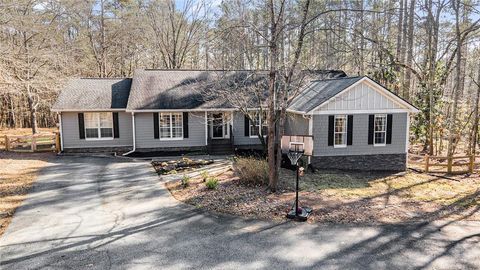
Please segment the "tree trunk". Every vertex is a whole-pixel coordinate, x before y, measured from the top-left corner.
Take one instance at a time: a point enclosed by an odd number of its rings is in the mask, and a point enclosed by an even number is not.
[[[37,134],[38,132],[37,123],[36,106],[33,95],[31,92],[31,90],[30,83],[27,83],[27,97],[30,114],[30,123],[32,131],[32,134]]]
[[[277,32],[277,24],[275,20],[274,5],[273,0],[269,0],[270,16],[270,29],[269,52],[269,64],[268,87],[269,96],[268,105],[268,130],[267,141],[269,173],[269,187],[272,192],[276,191],[278,180],[274,169],[275,167],[275,144],[276,116],[275,118],[276,110],[276,83],[278,55]]]
[[[404,8],[403,10],[404,2],[405,0],[400,0],[399,7],[399,13],[398,15],[399,19],[397,27],[397,33],[396,52],[396,56],[397,60],[400,60],[401,58],[401,53],[402,35],[403,19],[404,15],[403,17]]]
[[[414,30],[414,24],[415,4],[415,0],[411,0],[410,5],[410,7],[408,15],[408,33],[407,37],[408,41],[407,48],[407,56],[406,63],[408,66],[412,66],[413,62],[413,52]],[[412,83],[412,79],[411,77],[412,73],[410,69],[407,69],[405,72],[404,88],[403,93],[403,97],[408,100],[409,100]]]
[[[474,105],[474,118],[471,135],[470,154],[475,155],[476,153],[476,148],[478,140],[479,125],[480,119],[480,114],[479,110],[480,102],[480,61],[478,67],[479,68],[477,76],[477,83],[476,81],[477,90],[476,97]]]
[[[456,56],[456,72],[455,85],[453,89],[453,94],[454,98],[452,106],[452,112],[450,116],[449,127],[449,137],[447,153],[448,157],[453,156],[456,142],[455,138],[457,134],[457,123],[458,103],[461,91],[463,90],[462,69],[462,44],[460,28],[460,1],[454,0],[452,2],[455,12],[456,24],[455,22],[456,36],[457,47]]]

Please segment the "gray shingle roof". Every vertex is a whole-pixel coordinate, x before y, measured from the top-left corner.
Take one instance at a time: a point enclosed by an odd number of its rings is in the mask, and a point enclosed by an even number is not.
[[[129,97],[132,79],[127,78],[121,79],[106,79],[100,78],[96,79],[86,78],[80,79],[72,79],[61,92],[52,108],[54,110],[97,110],[118,109],[122,109],[126,108]]]
[[[329,79],[323,80],[318,80],[314,81],[298,94],[298,96],[294,99],[289,107],[289,109],[301,112],[308,112],[319,106],[331,98],[350,86],[363,78],[364,77],[342,77],[340,78]]]
[[[168,109],[204,109],[227,108],[233,108],[233,105],[223,98],[216,98],[214,90],[219,88],[235,90],[235,88],[230,86],[242,84],[242,86],[250,84],[256,84],[262,81],[262,76],[251,76],[253,73],[249,71],[207,71],[185,70],[137,70],[134,75],[131,92],[127,108],[129,110]]]

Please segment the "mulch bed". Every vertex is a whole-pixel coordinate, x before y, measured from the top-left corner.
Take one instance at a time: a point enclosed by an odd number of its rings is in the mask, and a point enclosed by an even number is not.
[[[420,201],[403,196],[402,192],[396,193],[367,196],[363,198],[344,196],[305,189],[300,194],[300,206],[311,206],[314,210],[308,222],[354,223],[365,224],[390,224],[402,222],[408,222],[429,221],[443,219],[480,220],[480,213],[479,206],[474,203],[472,207],[464,207],[464,203],[472,203],[467,200],[478,200],[480,195],[476,193],[467,198],[462,202],[447,205],[426,201]],[[292,187],[283,182],[280,183],[280,190],[276,193],[271,193],[265,186],[245,186],[232,170],[216,177],[220,180],[217,189],[213,190],[207,189],[204,182],[199,178],[191,179],[188,187],[182,187],[179,180],[166,183],[167,187],[175,198],[189,204],[216,212],[225,213],[251,218],[270,220],[285,220],[285,215],[292,206],[295,196]],[[286,170],[281,172],[286,175],[288,180],[294,173]]]
[[[204,160],[202,159],[194,160],[187,158],[183,158],[179,160],[161,161],[152,161],[152,165],[157,173],[161,175],[166,174],[177,173],[183,171],[189,170],[211,164],[215,161],[211,160]]]

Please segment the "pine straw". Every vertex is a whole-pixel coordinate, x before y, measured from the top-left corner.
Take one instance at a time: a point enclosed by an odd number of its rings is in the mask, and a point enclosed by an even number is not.
[[[403,174],[392,175],[381,173],[349,173],[334,171],[336,172],[318,172],[314,174],[310,173],[301,178],[300,205],[313,207],[314,211],[308,222],[358,223],[365,224],[387,224],[391,223],[457,219],[466,220],[480,220],[480,179],[478,175],[466,177],[458,177],[453,180],[409,171]],[[280,190],[276,193],[271,193],[263,186],[252,187],[243,185],[237,176],[231,171],[219,176],[219,187],[215,190],[208,190],[201,179],[191,179],[189,187],[183,188],[178,181],[167,182],[167,187],[176,199],[195,206],[216,212],[225,213],[252,218],[268,220],[284,220],[287,212],[292,206],[295,195],[293,191],[294,172],[283,169],[281,173]]]
[[[25,198],[35,179],[38,171],[40,169],[48,164],[48,159],[54,155],[51,153],[17,153],[0,151],[0,236],[5,231],[15,212]]]

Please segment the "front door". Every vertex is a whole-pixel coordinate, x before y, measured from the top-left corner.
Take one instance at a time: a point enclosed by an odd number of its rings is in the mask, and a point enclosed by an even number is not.
[[[212,138],[224,138],[224,120],[223,113],[213,113],[212,116]]]

